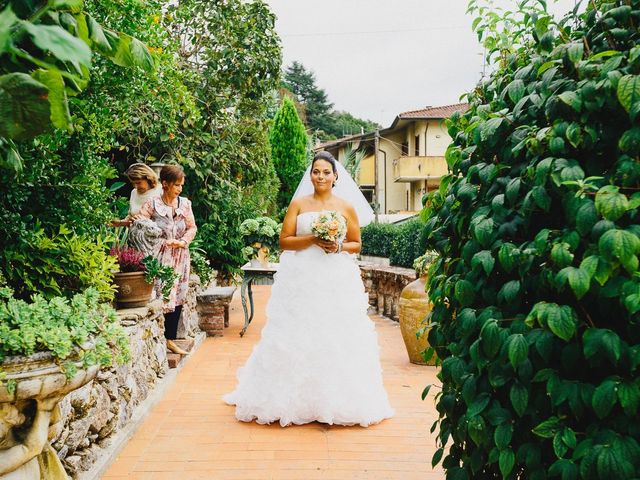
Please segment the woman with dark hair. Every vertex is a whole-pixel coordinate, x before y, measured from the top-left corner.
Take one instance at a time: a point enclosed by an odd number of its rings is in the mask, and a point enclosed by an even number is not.
[[[141,209],[139,216],[153,220],[162,231],[162,240],[158,245],[158,249],[155,255],[161,263],[172,267],[179,276],[173,287],[168,301],[166,301],[163,308],[165,320],[165,337],[167,341],[167,347],[170,351],[184,355],[188,353],[179,347],[174,341],[177,336],[178,323],[189,285],[190,263],[189,244],[194,238],[197,230],[190,202],[187,198],[180,196],[185,180],[185,175],[182,167],[175,165],[165,165],[160,172],[160,180],[162,187],[162,194],[158,197],[149,200]],[[158,297],[162,296],[157,285],[156,289]]]
[[[368,223],[372,216],[371,209],[355,184],[341,165],[327,152],[320,152],[315,157],[287,210],[280,238],[280,245],[283,251],[267,308],[267,323],[262,332],[262,337],[244,366],[238,372],[238,384],[235,391],[223,397],[226,402],[236,406],[236,416],[239,420],[263,423],[279,422],[282,426],[316,421],[331,424],[369,426],[393,415],[383,384],[375,326],[367,316],[368,300],[360,275],[360,270],[353,257],[361,249],[360,222]],[[338,224],[346,222],[346,235],[327,240],[317,235],[319,223],[324,216],[334,218]],[[350,201],[333,193],[340,189],[347,194]]]

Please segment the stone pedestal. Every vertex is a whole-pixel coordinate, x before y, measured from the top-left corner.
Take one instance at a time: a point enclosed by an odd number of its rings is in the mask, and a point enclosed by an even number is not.
[[[199,325],[201,330],[205,332],[208,336],[223,336],[224,327],[229,326],[229,304],[237,287],[211,287],[197,295],[197,306],[199,317]]]
[[[403,288],[411,282],[416,279],[416,272],[412,269],[372,264],[365,262],[360,262],[361,275],[369,298],[370,309],[395,321],[399,320],[398,302]]]

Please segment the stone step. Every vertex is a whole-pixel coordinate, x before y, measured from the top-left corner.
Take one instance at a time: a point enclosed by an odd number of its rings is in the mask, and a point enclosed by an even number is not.
[[[167,351],[167,360],[169,367],[169,368],[173,369],[178,367],[182,362],[183,360],[183,356],[172,352]]]
[[[191,351],[194,345],[194,339],[177,339],[173,341],[176,345],[188,352],[192,352]]]

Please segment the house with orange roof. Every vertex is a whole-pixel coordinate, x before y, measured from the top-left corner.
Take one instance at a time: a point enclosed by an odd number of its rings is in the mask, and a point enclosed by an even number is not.
[[[423,195],[439,186],[441,177],[447,173],[445,152],[452,139],[448,134],[444,120],[450,117],[456,112],[465,112],[469,104],[462,103],[451,105],[425,108],[398,114],[389,127],[373,132],[350,136],[320,144],[315,150],[328,150],[343,164],[349,149],[365,152],[361,163],[357,181],[363,193],[372,204],[377,204],[379,214],[409,213],[421,210]]]

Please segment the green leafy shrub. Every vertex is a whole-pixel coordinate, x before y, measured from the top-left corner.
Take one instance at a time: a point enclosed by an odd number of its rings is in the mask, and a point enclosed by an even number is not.
[[[407,268],[413,268],[413,263],[415,259],[424,254],[426,247],[426,238],[422,223],[418,220],[412,220],[401,225],[372,223],[362,228],[361,232],[362,246],[362,254],[389,258],[392,265],[401,266]]]
[[[391,224],[371,223],[361,229],[361,239],[362,243],[361,254],[366,255],[385,257],[390,257],[392,250],[392,244],[397,231],[397,227]]]
[[[434,346],[441,361],[442,391],[437,394],[439,448],[432,463],[442,462],[449,479],[560,479],[637,478],[640,468],[640,277],[637,264],[640,251],[640,129],[638,125],[640,109],[640,1],[587,3],[584,14],[571,13],[557,26],[544,9],[544,2],[523,1],[519,13],[491,15],[481,9],[475,24],[488,49],[499,61],[497,71],[468,96],[470,109],[450,122],[449,132],[454,141],[445,155],[451,172],[426,204],[428,242],[440,254],[430,273],[429,294],[434,303],[429,343]]]
[[[422,222],[418,220],[413,220],[406,223],[396,226],[397,230],[392,240],[391,252],[389,257],[391,265],[395,265],[407,268],[413,268],[413,264],[414,260],[424,254],[426,249],[426,238]]]
[[[206,252],[201,248],[201,241],[198,238],[189,244],[191,264],[191,272],[199,277],[202,287],[205,287],[211,283],[215,278],[216,272],[211,266],[206,256]]]
[[[84,366],[97,365],[109,366],[114,360],[121,365],[130,359],[128,337],[119,322],[113,308],[103,303],[97,290],[91,288],[70,298],[55,297],[48,300],[38,294],[34,296],[31,303],[5,296],[0,299],[0,365],[6,357],[16,355],[28,356],[38,352],[50,352],[54,358],[61,366],[67,375],[72,376],[76,371],[75,361],[80,361]]]
[[[0,256],[0,263],[8,285],[14,289],[16,297],[26,300],[36,293],[46,298],[52,298],[56,296],[69,296],[83,291],[90,287],[94,287],[104,301],[112,299],[115,289],[111,281],[117,267],[115,259],[108,255],[107,247],[101,237],[95,237],[73,233],[64,225],[60,226],[56,235],[49,235],[36,224],[36,230],[24,232],[12,242],[7,242]]]

